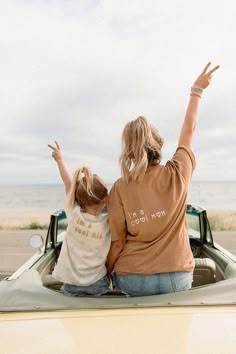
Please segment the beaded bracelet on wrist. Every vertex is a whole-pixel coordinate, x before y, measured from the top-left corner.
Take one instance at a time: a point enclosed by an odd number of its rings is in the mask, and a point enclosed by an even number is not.
[[[201,98],[201,97],[203,90],[202,88],[196,85],[194,85],[191,87],[191,91],[190,93],[191,97],[193,95],[197,96]]]

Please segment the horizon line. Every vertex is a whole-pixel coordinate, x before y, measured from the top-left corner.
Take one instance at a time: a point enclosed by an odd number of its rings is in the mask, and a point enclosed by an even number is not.
[[[63,182],[57,183],[50,182],[30,183],[1,183],[0,181],[0,186],[28,186],[51,185],[63,185]],[[193,180],[189,183],[223,183],[236,182],[236,179],[234,179],[229,180]],[[113,182],[107,182],[108,186],[116,182],[115,181]]]

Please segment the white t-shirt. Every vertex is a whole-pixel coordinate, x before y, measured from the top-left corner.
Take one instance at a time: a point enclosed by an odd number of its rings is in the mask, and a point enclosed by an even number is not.
[[[108,221],[108,215],[101,214],[97,217],[86,213],[82,213],[78,205],[71,210],[66,210],[68,221],[68,226],[64,242],[63,243],[58,261],[52,275],[57,279],[65,283],[80,286],[89,286],[105,276],[107,272],[105,264],[110,247],[111,241],[110,231]]]

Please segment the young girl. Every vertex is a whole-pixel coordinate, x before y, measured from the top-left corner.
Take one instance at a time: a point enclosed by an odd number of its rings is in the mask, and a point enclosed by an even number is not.
[[[87,294],[92,295],[100,295],[104,293],[108,290],[109,283],[107,278],[106,261],[111,241],[107,214],[102,213],[106,206],[108,195],[108,188],[100,177],[91,173],[88,167],[82,166],[76,170],[72,179],[68,171],[58,142],[54,142],[56,146],[48,145],[53,151],[52,156],[57,163],[61,177],[64,183],[66,192],[66,198],[65,209],[68,220],[68,226],[65,239],[63,243],[58,262],[53,272],[53,276],[64,283],[64,288],[63,290],[65,294],[78,296]]]

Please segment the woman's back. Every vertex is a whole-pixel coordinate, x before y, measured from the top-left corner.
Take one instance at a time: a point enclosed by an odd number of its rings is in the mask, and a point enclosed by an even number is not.
[[[120,274],[139,273],[145,274],[172,271],[192,271],[194,266],[192,253],[189,244],[187,231],[185,221],[185,207],[189,182],[195,165],[195,161],[193,153],[185,148],[179,148],[173,157],[165,166],[161,165],[155,165],[149,167],[142,182],[125,182],[124,179],[119,179],[112,188],[110,195],[109,209],[110,217],[109,217],[111,228],[113,233],[126,238],[126,242],[124,247],[115,266],[115,270]],[[121,221],[123,219],[123,231]]]

